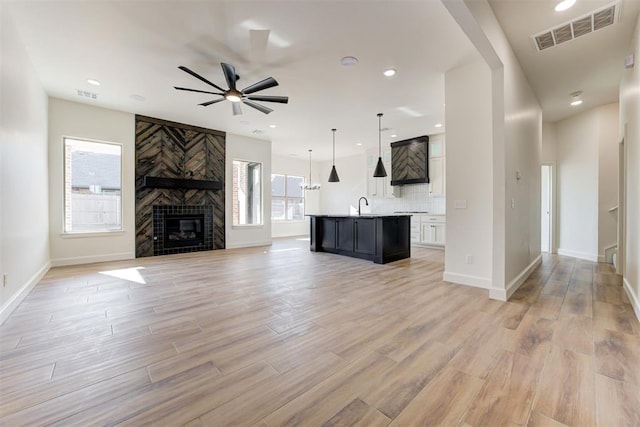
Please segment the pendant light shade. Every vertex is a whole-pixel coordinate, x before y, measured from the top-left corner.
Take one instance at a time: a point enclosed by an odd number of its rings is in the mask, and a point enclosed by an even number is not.
[[[311,155],[312,151],[313,150],[309,149],[309,181],[301,185],[302,190],[319,190],[320,188],[320,184],[311,184]]]
[[[379,156],[378,161],[376,167],[374,171],[373,177],[386,177],[387,175],[381,156],[381,118],[383,115],[382,113],[378,113],[377,116],[379,120]]]
[[[333,164],[328,180],[328,182],[340,182],[339,177],[336,170],[335,163],[335,135],[336,129],[334,128],[335,129],[331,129],[333,133]]]

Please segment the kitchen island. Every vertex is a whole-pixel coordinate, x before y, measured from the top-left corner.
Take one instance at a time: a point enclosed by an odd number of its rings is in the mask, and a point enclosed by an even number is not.
[[[375,263],[382,264],[410,257],[410,227],[411,216],[398,214],[386,215],[310,215],[310,250],[316,252],[325,252],[370,260]]]

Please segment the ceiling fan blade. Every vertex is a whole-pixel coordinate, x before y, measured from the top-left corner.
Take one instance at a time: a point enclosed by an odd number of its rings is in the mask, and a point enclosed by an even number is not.
[[[287,104],[288,102],[288,97],[286,96],[248,96],[247,99],[257,101],[270,102],[274,102]]]
[[[178,68],[186,72],[196,78],[206,83],[223,92],[225,92],[225,89],[223,89],[217,85],[211,82],[205,78],[199,75],[185,66],[179,66]]]
[[[193,89],[181,87],[176,87],[174,86],[175,89],[178,90],[194,92],[201,93],[217,95],[219,95],[223,96],[224,94],[222,93],[206,91]]]
[[[242,102],[247,105],[260,111],[266,114],[268,114],[273,111],[273,110],[269,108],[253,102],[249,100],[245,99],[242,99]]]
[[[278,82],[272,77],[268,77],[268,78],[244,88],[241,92],[246,95],[273,87],[278,86]]]
[[[237,77],[235,69],[232,65],[225,63],[221,63],[221,65],[227,84],[231,90],[236,90],[236,83]]]
[[[222,98],[218,99],[206,102],[197,105],[205,106],[205,107],[215,103],[217,103],[225,100],[225,98]]]
[[[240,105],[241,104],[233,102],[235,103],[232,103],[233,114],[234,116],[241,115],[242,115],[242,110]]]

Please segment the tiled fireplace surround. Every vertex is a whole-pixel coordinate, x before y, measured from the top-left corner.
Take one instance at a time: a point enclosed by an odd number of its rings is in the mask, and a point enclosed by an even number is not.
[[[153,255],[164,255],[197,251],[210,250],[214,249],[213,238],[213,206],[205,205],[155,205],[153,208]],[[166,217],[176,217],[183,216],[187,218],[202,216],[203,222],[203,238],[201,243],[187,245],[179,247],[171,247],[166,240],[165,225]]]

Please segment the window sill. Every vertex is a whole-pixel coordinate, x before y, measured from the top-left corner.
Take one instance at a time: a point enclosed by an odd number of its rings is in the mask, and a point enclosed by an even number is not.
[[[306,220],[272,220],[273,223],[285,224],[296,223],[304,223],[309,222]]]
[[[232,229],[259,229],[264,228],[264,224],[257,224],[255,225],[234,225],[233,224]]]
[[[59,235],[63,238],[89,238],[100,237],[119,236],[125,234],[125,230],[116,230],[112,231],[87,232],[64,232]]]

